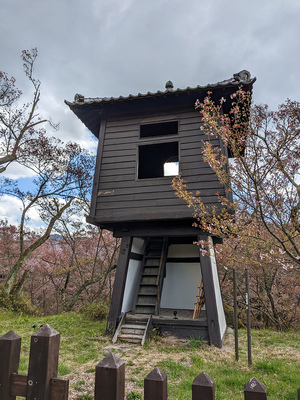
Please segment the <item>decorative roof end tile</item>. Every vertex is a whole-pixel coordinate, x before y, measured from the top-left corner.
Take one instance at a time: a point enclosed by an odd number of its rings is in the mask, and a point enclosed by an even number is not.
[[[173,86],[172,80],[171,82],[170,80],[166,82],[165,87],[167,91],[172,91],[174,88],[174,84]]]
[[[233,75],[234,80],[238,82],[242,82],[246,83],[250,81],[251,80],[251,76],[250,72],[246,70],[243,70]]]
[[[77,103],[83,103],[84,101],[84,96],[80,94],[76,93],[78,94],[75,94],[74,98],[74,102]]]

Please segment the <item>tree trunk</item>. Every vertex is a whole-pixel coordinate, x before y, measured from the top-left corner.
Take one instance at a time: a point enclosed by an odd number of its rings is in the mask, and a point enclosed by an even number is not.
[[[28,270],[25,270],[21,278],[13,287],[11,291],[11,292],[14,297],[18,297],[19,295],[22,291],[25,283],[29,275],[30,274]]]
[[[87,287],[93,284],[98,282],[103,278],[105,277],[112,271],[116,268],[116,265],[113,265],[107,270],[100,274],[96,277],[92,279],[90,279],[84,282],[77,290],[74,294],[72,299],[66,309],[66,312],[70,312],[74,306],[80,295]]]
[[[8,277],[3,288],[2,295],[3,297],[7,297],[11,294],[17,274],[24,263],[32,253],[37,248],[43,244],[50,236],[53,227],[56,221],[60,218],[63,213],[71,204],[74,198],[72,198],[59,210],[58,210],[57,214],[51,218],[50,222],[43,236],[42,236],[32,244],[22,253],[17,261],[11,269],[8,275]]]
[[[70,276],[70,271],[68,271],[67,275],[63,289],[61,289],[61,296],[62,308],[65,313],[66,310],[66,290],[69,282]]]
[[[9,273],[6,281],[3,288],[2,295],[4,297],[9,297],[13,289],[15,280],[18,272],[22,266],[25,261],[21,256],[17,262],[16,262],[12,268]]]

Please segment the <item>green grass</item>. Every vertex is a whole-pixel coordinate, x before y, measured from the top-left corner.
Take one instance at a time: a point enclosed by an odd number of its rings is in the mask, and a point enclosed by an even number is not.
[[[249,366],[247,360],[247,338],[246,331],[240,329],[239,334],[240,361],[235,361],[233,336],[228,338],[222,350],[209,346],[200,340],[190,340],[186,346],[167,345],[161,340],[156,338],[149,342],[139,352],[135,346],[125,345],[133,350],[113,348],[114,353],[126,362],[126,393],[132,398],[142,398],[144,378],[152,371],[154,367],[158,367],[168,375],[168,386],[169,400],[191,400],[192,384],[194,380],[201,372],[205,372],[215,380],[216,390],[216,400],[241,400],[243,396],[243,388],[245,383],[254,376],[266,385],[268,400],[297,400],[297,390],[300,386],[300,332],[277,332],[269,330],[252,330],[252,357],[253,363]],[[70,400],[86,400],[93,399],[95,367],[109,352],[103,348],[111,344],[108,337],[104,337],[105,323],[88,321],[83,315],[73,313],[55,316],[43,317],[29,317],[6,312],[0,312],[0,337],[11,330],[22,337],[22,343],[19,373],[27,373],[31,336],[41,325],[47,323],[60,332],[61,338],[58,376],[70,379]],[[37,325],[36,330],[31,326]]]

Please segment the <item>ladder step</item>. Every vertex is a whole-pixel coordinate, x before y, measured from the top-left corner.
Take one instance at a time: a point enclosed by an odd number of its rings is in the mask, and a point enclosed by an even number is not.
[[[147,316],[150,314],[153,314],[155,310],[155,308],[150,309],[149,307],[147,308],[139,309],[138,313]]]
[[[148,285],[152,284],[150,285],[156,285],[157,277],[158,276],[143,276],[142,279],[142,284]]]
[[[144,266],[147,267],[159,268],[160,259],[157,258],[157,259],[150,258],[145,260]]]
[[[140,287],[140,290],[138,294],[140,296],[144,295],[147,296],[156,296],[157,298],[157,290],[155,286],[153,287],[148,288],[147,286],[144,286]]]
[[[125,323],[127,324],[122,325],[122,328],[129,329],[139,329],[144,330],[146,327],[146,322],[145,325],[139,324],[129,324]]]
[[[158,272],[158,267],[146,266],[144,266],[144,270],[143,273],[146,274],[156,274],[157,276]]]
[[[143,335],[145,331],[146,326],[142,329],[127,329],[123,327],[122,327],[121,331],[121,335],[124,334],[130,334]]]
[[[156,288],[157,287],[156,283],[145,283],[141,282],[140,285],[143,286],[152,286]]]
[[[143,316],[139,316],[135,314],[131,316],[129,317],[131,318],[126,319],[126,320],[125,324],[141,326],[145,327],[147,324],[147,318]]]
[[[128,342],[132,343],[141,344],[142,338],[143,340],[143,335],[133,335],[125,334],[123,335],[119,335],[118,338],[119,340]]]
[[[139,297],[144,296],[151,296],[156,298],[157,297],[157,293],[151,293],[139,292],[138,295]]]
[[[149,261],[158,262],[160,260],[161,256],[161,254],[145,254],[145,259],[148,263]]]
[[[142,339],[142,335],[134,334],[120,334],[118,338],[121,339],[129,338],[134,339],[140,339],[140,340]]]
[[[146,304],[141,303],[137,303],[136,306],[137,307],[141,309],[142,307],[142,309],[147,308],[155,308],[155,304],[151,303],[153,304],[145,303]]]
[[[144,255],[142,268],[139,285],[137,292],[133,309],[133,313],[148,314],[154,314],[158,305],[159,297],[159,290],[158,281],[160,284],[163,277],[161,274],[165,267],[165,266],[160,264],[166,259],[167,243],[167,237],[148,237],[146,243],[146,247]]]

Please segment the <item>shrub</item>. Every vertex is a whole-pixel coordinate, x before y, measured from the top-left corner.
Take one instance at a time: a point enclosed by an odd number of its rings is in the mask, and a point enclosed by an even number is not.
[[[224,304],[224,309],[227,325],[232,328],[234,328],[234,308],[229,305],[225,303]],[[240,315],[238,318],[238,328],[244,328],[246,327],[242,321],[241,320]]]
[[[206,342],[205,342],[203,338],[200,337],[196,338],[191,337],[188,344],[191,349],[197,349],[202,348],[208,343]]]
[[[3,288],[0,287],[0,308],[17,313],[21,313],[27,315],[37,315],[38,312],[37,307],[31,305],[31,303],[30,299],[26,294],[22,292],[16,296],[13,295],[13,294],[8,297],[4,297],[2,296],[2,292]]]
[[[126,399],[129,400],[138,400],[142,399],[142,395],[140,393],[133,391],[132,391],[127,395]]]
[[[95,321],[101,321],[106,319],[108,315],[109,310],[108,306],[102,303],[98,303],[94,302],[92,303],[88,303],[81,307],[80,309],[80,313],[84,314],[87,318],[92,320]]]

